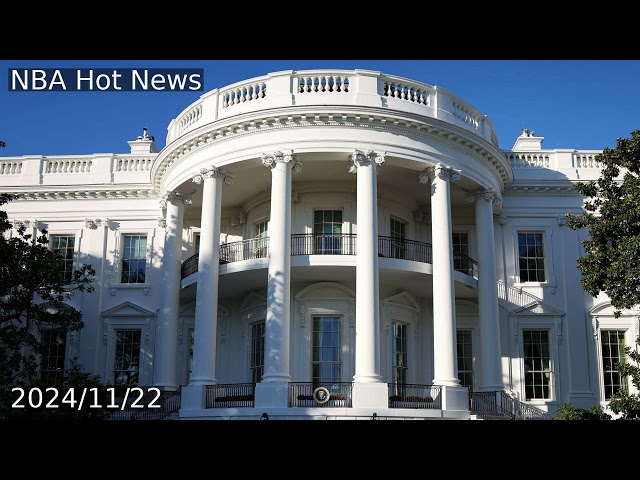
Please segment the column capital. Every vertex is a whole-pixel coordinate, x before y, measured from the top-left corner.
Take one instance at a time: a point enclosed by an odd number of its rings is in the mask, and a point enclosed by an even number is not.
[[[175,203],[181,202],[185,205],[192,204],[192,194],[185,194],[177,192],[167,191],[161,196],[159,203],[161,208],[166,208],[168,202]]]
[[[461,170],[448,166],[438,163],[433,167],[429,167],[424,171],[419,173],[419,182],[424,184],[425,183],[430,183],[437,177],[443,179],[449,179],[455,181],[460,180],[461,176]]]
[[[385,158],[386,152],[378,152],[371,150],[366,152],[356,149],[353,154],[351,154],[349,158],[348,173],[357,173],[357,166],[363,166],[369,164],[374,164],[378,167],[385,162]]]
[[[493,215],[493,219],[499,223],[497,224],[503,225],[507,223],[508,219],[508,217],[502,214],[498,215]]]
[[[202,168],[197,174],[193,175],[192,180],[194,183],[199,184],[203,182],[203,180],[210,178],[218,178],[223,180],[227,184],[232,184],[234,180],[234,176],[228,172],[220,168],[211,166],[207,168]]]
[[[469,203],[475,203],[479,199],[483,199],[491,203],[495,203],[499,207],[502,203],[502,199],[495,190],[489,189],[484,190],[480,189],[473,192],[467,193],[466,198]]]
[[[557,218],[557,222],[559,226],[566,226],[568,221],[567,218],[567,216],[558,216]]]
[[[84,226],[87,228],[93,229],[97,229],[97,227],[102,225],[103,224],[102,219],[98,218],[93,219],[89,218],[85,218],[84,222]]]
[[[288,152],[284,152],[279,151],[268,153],[262,153],[262,162],[263,166],[274,168],[278,163],[292,163],[293,170],[297,173],[302,173],[302,163],[297,160],[297,156],[293,154],[292,150]]]

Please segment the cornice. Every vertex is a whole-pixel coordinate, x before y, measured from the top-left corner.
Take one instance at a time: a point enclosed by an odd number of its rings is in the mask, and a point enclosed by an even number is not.
[[[227,119],[205,125],[168,145],[158,156],[152,170],[152,183],[155,190],[159,189],[163,178],[169,168],[179,159],[202,148],[247,135],[279,130],[284,128],[327,127],[362,128],[424,138],[458,148],[462,148],[473,156],[479,157],[498,172],[504,184],[508,185],[512,180],[511,168],[504,153],[482,138],[469,138],[471,134],[454,125],[428,117],[406,115],[401,117],[385,110],[372,108],[373,112],[357,111],[319,111],[315,113],[297,112],[290,110],[259,117],[254,114]]]
[[[504,193],[504,197],[531,196],[582,196],[575,189],[573,185],[569,186],[561,186],[557,185],[549,186],[539,185],[531,185],[511,186],[506,189]]]
[[[100,191],[96,190],[68,191],[43,191],[15,192],[19,200],[35,201],[60,200],[80,200],[113,199],[160,199],[160,195],[156,192],[150,189],[120,189],[116,190],[108,190]]]

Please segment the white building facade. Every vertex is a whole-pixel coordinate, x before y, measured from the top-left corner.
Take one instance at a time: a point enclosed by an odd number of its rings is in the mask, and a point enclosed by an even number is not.
[[[0,191],[20,195],[4,206],[16,229],[20,221],[34,231],[46,229],[70,270],[88,262],[96,269],[95,292],[71,295],[67,303],[83,313],[84,329],[67,334],[53,364],[62,369],[74,358],[120,390],[145,385],[181,394],[177,417],[187,419],[471,419],[493,412],[552,417],[563,402],[580,407],[605,406],[622,381],[614,366],[638,335],[640,312],[626,311],[617,319],[606,297],[594,298],[583,291],[576,262],[587,234],[566,227],[566,213],[582,213],[583,198],[572,188],[575,182],[598,178],[597,151],[543,150],[542,138],[524,128],[511,149],[500,149],[491,121],[462,99],[441,88],[370,70],[279,71],[208,92],[178,115],[168,127],[166,147],[159,151],[147,133],[130,142],[130,154],[0,157]]]

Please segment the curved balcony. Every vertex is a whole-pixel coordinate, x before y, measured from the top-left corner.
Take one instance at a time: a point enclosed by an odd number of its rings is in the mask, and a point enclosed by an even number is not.
[[[401,77],[365,70],[314,70],[296,71],[291,70],[271,73],[239,82],[207,93],[180,113],[168,126],[167,145],[178,138],[208,123],[240,114],[284,107],[306,105],[359,105],[384,108],[431,117],[458,126],[479,136],[498,147],[498,141],[491,121],[471,105],[444,89]]]
[[[291,234],[291,256],[308,255],[356,255],[356,234]],[[378,236],[378,256],[383,257],[432,264],[432,244],[417,241],[384,236]],[[269,239],[265,238],[254,238],[220,245],[219,261],[221,265],[239,261],[264,258],[268,257]],[[475,260],[465,255],[454,252],[454,270],[478,279],[478,266]],[[183,262],[181,266],[181,278],[183,279],[197,272],[199,254],[195,254]]]

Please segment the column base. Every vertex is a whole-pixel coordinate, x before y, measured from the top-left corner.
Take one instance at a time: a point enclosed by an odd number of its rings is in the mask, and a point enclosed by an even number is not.
[[[367,383],[353,382],[352,399],[352,408],[388,408],[389,402],[388,384],[380,382],[374,383]]]
[[[181,393],[181,410],[198,410],[206,408],[206,385],[189,385],[182,387]]]
[[[438,385],[452,387],[456,387],[460,386],[460,380],[457,378],[448,378],[450,379],[445,378],[441,379],[435,378],[431,381],[433,385]]]
[[[467,416],[470,409],[469,391],[468,387],[454,386],[448,386],[444,385],[441,392],[442,398],[441,407],[443,411],[446,411],[449,416],[456,416],[456,412],[464,412]]]
[[[174,391],[178,390],[178,386],[176,385],[168,385],[158,384],[154,384],[153,387],[157,388],[162,391]]]
[[[255,408],[272,407],[288,408],[288,382],[275,382],[262,382],[255,385]]]

